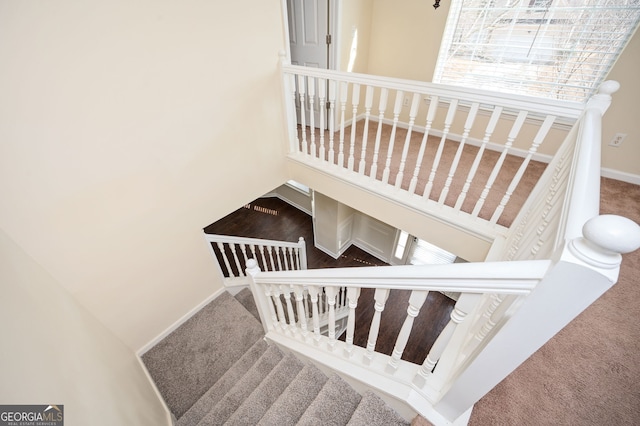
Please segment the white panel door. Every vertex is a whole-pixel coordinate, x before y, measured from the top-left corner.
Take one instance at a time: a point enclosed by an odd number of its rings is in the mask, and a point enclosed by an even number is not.
[[[328,28],[328,0],[287,0],[291,57],[292,64],[300,65],[325,69],[328,69],[328,46],[327,42]]]

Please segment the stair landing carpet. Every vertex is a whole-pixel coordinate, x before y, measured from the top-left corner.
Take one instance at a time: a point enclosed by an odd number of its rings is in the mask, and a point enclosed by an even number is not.
[[[348,425],[397,426],[409,424],[372,392],[360,395],[337,375],[328,377],[314,366],[303,362],[290,353],[286,353],[265,341],[262,326],[250,311],[251,292],[245,289],[235,298],[226,292],[217,298],[141,357],[180,426],[209,425],[332,425],[339,426]]]

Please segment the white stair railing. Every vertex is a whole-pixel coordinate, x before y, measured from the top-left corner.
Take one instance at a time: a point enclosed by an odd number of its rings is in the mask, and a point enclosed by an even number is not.
[[[306,245],[304,240],[301,236],[298,242],[291,242],[211,234],[204,234],[206,241],[209,245],[212,255],[227,287],[249,285],[245,272],[248,259],[255,259],[262,270],[272,271],[302,270],[307,269]]]
[[[420,82],[282,64],[290,139],[289,150],[290,158],[361,186],[439,217],[457,215],[458,225],[492,237],[503,229],[498,224],[530,162],[541,146],[550,139],[557,139],[573,125],[584,109],[582,104],[512,95]],[[326,88],[331,108],[321,107],[322,102],[309,103],[304,91],[309,87]],[[507,157],[514,154],[523,157],[518,167],[505,167]],[[311,116],[319,115],[319,127],[311,126],[305,118],[305,112]],[[330,146],[313,144],[309,147],[308,140],[323,140],[327,137],[330,141]],[[453,160],[446,164],[442,161],[444,150],[451,150]],[[499,123],[508,129],[505,136],[494,134]],[[472,165],[467,168],[460,167],[463,154]],[[491,173],[488,177],[478,173],[481,164]],[[488,149],[500,151],[499,156],[487,156]],[[422,138],[410,138],[416,132],[425,133]],[[477,145],[477,150],[468,149],[468,145]],[[334,150],[334,138],[338,141],[338,149]],[[405,134],[396,140],[402,128]],[[558,131],[551,135],[552,127]],[[516,213],[520,206],[514,206]]]
[[[375,97],[378,101],[379,124],[385,120],[388,97],[394,99],[389,142],[385,146],[380,124],[376,132],[372,159],[365,154],[366,144],[350,144],[346,154],[343,144],[346,123],[341,113],[338,157],[333,150],[333,114],[328,115],[330,148],[327,153],[299,148],[307,132],[316,132],[290,119],[290,158],[400,202],[404,190],[412,199],[406,204],[415,208],[415,196],[422,197],[425,212],[450,221],[459,227],[480,228],[495,240],[487,258],[495,262],[421,266],[407,266],[280,272],[262,272],[256,262],[249,262],[247,271],[268,338],[406,404],[435,424],[464,423],[474,404],[615,283],[623,254],[640,248],[640,225],[619,216],[599,216],[601,120],[619,84],[607,81],[586,105],[574,106],[502,95],[493,96],[477,91],[283,65],[285,88],[295,95],[296,88],[312,80],[317,87],[327,86],[332,109],[337,99],[342,113],[348,109],[349,97],[364,93],[364,134],[368,133]],[[432,133],[439,107],[447,113],[436,150],[422,191],[412,180],[407,187],[369,186],[368,179],[392,184],[393,139],[398,126],[399,107],[406,92],[429,99],[425,130]],[[472,133],[476,114],[482,110],[490,117],[474,161],[454,205],[447,202],[459,157],[457,151],[439,194],[433,194],[434,183],[438,178],[440,156],[460,106],[468,114],[458,149]],[[402,361],[402,353],[410,342],[411,327],[429,291],[461,292],[449,322],[419,365]],[[499,229],[495,226],[530,160],[555,122],[576,122],[509,229]],[[313,334],[294,322],[283,328],[265,314],[280,303],[267,289],[275,287],[294,293],[306,288],[311,296]],[[388,294],[393,289],[412,290],[405,320],[390,357],[374,351]],[[502,164],[524,125],[539,126],[521,165],[517,170],[483,225],[480,219],[488,195],[502,170]],[[473,186],[477,167],[499,121],[507,118],[512,124],[503,149],[470,212],[463,208]],[[361,289],[375,289],[374,314],[366,347],[353,346],[354,312]],[[339,287],[346,287],[349,310],[345,343],[335,339],[335,294]],[[329,334],[323,337],[317,330],[317,295],[321,292],[327,295]],[[414,176],[421,177],[424,146],[420,147]],[[408,131],[415,130],[416,110],[411,104]],[[399,159],[398,175],[406,170],[405,146]],[[362,98],[350,104],[362,105]]]

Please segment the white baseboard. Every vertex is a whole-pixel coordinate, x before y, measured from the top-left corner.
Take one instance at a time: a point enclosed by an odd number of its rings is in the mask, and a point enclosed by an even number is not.
[[[157,397],[161,403],[164,409],[167,422],[167,426],[176,424],[175,418],[173,414],[170,410],[166,402],[161,394],[149,372],[141,358],[141,355],[137,355],[136,357],[139,364],[142,370],[155,393]]]
[[[640,185],[640,175],[633,174],[625,172],[623,172],[608,168],[601,168],[601,176],[633,184]]]
[[[324,247],[316,242],[314,242],[314,244],[315,248],[316,248],[335,259],[337,259],[340,257],[340,253],[334,253],[328,249]]]
[[[141,347],[136,353],[140,357],[185,322],[225,291],[227,290],[224,287],[216,291],[201,302],[180,318],[163,331],[157,336]]]

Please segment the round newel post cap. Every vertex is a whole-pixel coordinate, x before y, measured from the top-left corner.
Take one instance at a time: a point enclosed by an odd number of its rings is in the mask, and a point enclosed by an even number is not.
[[[616,92],[620,89],[620,83],[616,81],[612,80],[609,80],[602,83],[598,90],[598,93],[607,95],[611,95]]]
[[[247,274],[252,275],[254,275],[261,271],[260,270],[260,269],[257,262],[255,258],[251,258],[247,260],[246,265],[246,270]]]
[[[601,215],[588,220],[583,227],[583,238],[577,238],[569,243],[569,248],[574,255],[584,261],[594,266],[609,269],[617,267],[621,261],[621,254],[632,252],[640,248],[640,226],[630,219],[615,215]]]

